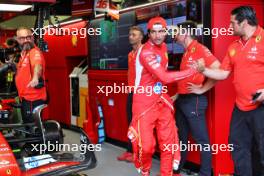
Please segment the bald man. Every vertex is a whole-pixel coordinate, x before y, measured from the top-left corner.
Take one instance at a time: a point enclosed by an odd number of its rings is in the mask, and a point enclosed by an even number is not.
[[[31,30],[25,27],[17,28],[16,37],[17,41],[21,49],[22,49],[21,56],[17,65],[17,71],[15,80],[19,96],[22,103],[22,118],[24,123],[31,123],[35,121],[32,116],[32,112],[34,108],[45,103],[47,96],[46,91],[46,87],[44,83],[45,77],[44,72],[45,74],[45,61],[41,51],[34,43],[34,38]]]

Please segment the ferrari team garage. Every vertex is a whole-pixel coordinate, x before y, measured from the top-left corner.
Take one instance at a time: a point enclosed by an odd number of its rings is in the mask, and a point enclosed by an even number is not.
[[[264,34],[264,0],[258,0],[110,0],[0,0],[0,176],[137,176],[264,176]]]

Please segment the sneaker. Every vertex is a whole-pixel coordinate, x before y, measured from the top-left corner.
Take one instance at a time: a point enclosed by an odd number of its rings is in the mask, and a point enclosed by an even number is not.
[[[134,154],[131,153],[127,154],[127,155],[125,159],[126,162],[131,163],[134,161],[133,156],[133,155]]]
[[[124,153],[117,157],[117,160],[122,161],[127,161],[128,156],[129,157],[133,157],[132,156],[132,154],[128,152],[124,152]],[[133,159],[134,158],[132,158],[132,159]]]
[[[148,171],[145,172],[141,170],[141,176],[150,176],[150,172]]]
[[[176,160],[174,160],[173,163],[173,170],[177,171],[179,168],[180,161]]]

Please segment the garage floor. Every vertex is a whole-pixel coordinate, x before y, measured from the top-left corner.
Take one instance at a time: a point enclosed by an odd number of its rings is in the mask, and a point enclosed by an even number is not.
[[[124,162],[117,161],[116,157],[125,151],[125,149],[118,147],[108,143],[103,143],[102,145],[102,149],[100,152],[96,152],[96,156],[98,163],[97,162],[97,167],[91,170],[85,172],[83,173],[89,176],[106,176],[104,175],[111,176],[137,176],[138,174],[133,164]],[[75,143],[74,139],[78,143],[79,138],[79,134],[68,130],[64,130],[65,138],[65,143]],[[158,174],[159,170],[159,160],[153,159],[153,164],[152,168],[151,173],[152,176],[156,176]],[[186,174],[182,174],[182,176],[191,176]]]

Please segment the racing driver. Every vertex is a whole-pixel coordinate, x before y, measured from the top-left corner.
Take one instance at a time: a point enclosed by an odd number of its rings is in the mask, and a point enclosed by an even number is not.
[[[136,68],[135,87],[133,101],[133,117],[128,132],[128,136],[132,143],[133,147],[134,164],[138,171],[143,176],[149,176],[152,162],[152,156],[155,150],[156,140],[155,142],[154,128],[156,132],[161,156],[161,164],[160,168],[161,176],[170,176],[173,174],[172,170],[178,168],[180,157],[180,151],[176,149],[175,145],[179,146],[178,135],[173,114],[174,110],[171,99],[167,93],[166,95],[167,90],[164,84],[174,82],[191,76],[197,72],[195,63],[191,64],[189,69],[178,72],[167,71],[168,60],[166,44],[164,42],[166,35],[166,29],[167,25],[165,20],[160,17],[155,17],[149,20],[147,27],[149,39],[144,46],[139,49],[136,58]],[[149,88],[153,89],[151,93],[145,91]]]

